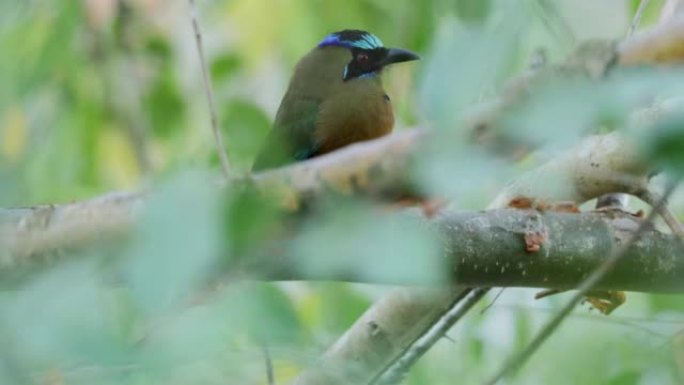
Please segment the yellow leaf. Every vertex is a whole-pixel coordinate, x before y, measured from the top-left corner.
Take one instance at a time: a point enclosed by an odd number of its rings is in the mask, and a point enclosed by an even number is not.
[[[27,135],[27,127],[25,115],[21,109],[15,106],[11,106],[6,112],[4,119],[0,128],[0,152],[7,161],[12,162],[16,162],[21,156],[25,150]]]
[[[97,152],[98,156],[98,163],[100,166],[100,173],[107,182],[107,183],[117,187],[132,187],[136,185],[139,179],[140,175],[134,151],[130,142],[122,129],[115,127],[110,127],[104,129],[99,137]]]
[[[274,360],[273,365],[274,376],[276,380],[275,383],[291,383],[296,377],[301,372],[302,368],[295,365],[296,360],[288,361],[278,360]]]

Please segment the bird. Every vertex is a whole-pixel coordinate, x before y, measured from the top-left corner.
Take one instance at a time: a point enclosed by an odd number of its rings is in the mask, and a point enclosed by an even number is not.
[[[381,74],[386,67],[392,64],[417,60],[419,56],[415,53],[402,48],[386,48],[378,37],[364,30],[347,29],[328,34],[323,40],[299,61],[276,114],[275,120],[252,166],[253,172],[276,168],[331,152],[352,143],[378,138],[391,132],[394,125],[394,116],[390,98],[383,88]]]

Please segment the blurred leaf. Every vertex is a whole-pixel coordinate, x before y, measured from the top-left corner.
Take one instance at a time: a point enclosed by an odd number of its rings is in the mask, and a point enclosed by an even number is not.
[[[24,290],[18,292],[9,303],[3,306],[4,311],[0,315],[0,324],[10,332],[12,345],[12,355],[32,370],[44,370],[51,367],[56,368],[71,365],[75,362],[85,362],[98,365],[116,365],[129,362],[130,358],[125,340],[117,332],[116,313],[107,297],[94,266],[73,264],[56,269],[41,277]]]
[[[666,1],[664,0],[650,0],[644,10],[639,27],[640,30],[651,25],[657,22],[660,16],[663,7]],[[646,0],[630,0],[629,2],[630,14],[632,20],[638,9],[641,2]]]
[[[294,246],[294,254],[298,259],[298,268],[306,272],[325,277],[338,277],[346,279],[358,279],[362,282],[404,284],[434,282],[444,282],[449,274],[443,267],[438,248],[439,243],[435,236],[418,217],[404,216],[377,215],[372,207],[368,207],[364,204],[341,201],[336,201],[328,208],[332,211],[319,221],[312,221],[298,238]]]
[[[132,145],[122,130],[117,127],[107,127],[98,138],[97,153],[101,167],[98,171],[99,178],[110,179],[112,185],[130,187],[134,187],[138,180],[140,173]]]
[[[530,315],[527,309],[521,309],[515,313],[515,341],[516,349],[520,350],[524,349],[532,338],[534,329],[532,324]]]
[[[529,98],[522,98],[516,106],[502,118],[499,129],[503,135],[511,135],[537,145],[543,145],[555,150],[568,148],[570,144],[584,136],[626,127],[630,121],[632,112],[641,108],[652,107],[653,102],[659,98],[681,97],[684,93],[682,82],[684,74],[676,70],[668,72],[650,69],[615,69],[607,79],[596,82],[581,74],[553,76],[534,86]]]
[[[587,79],[560,79],[548,83],[535,90],[534,96],[523,103],[519,110],[515,110],[505,116],[502,130],[510,132],[537,146],[542,145],[567,147],[569,143],[575,142],[584,134],[598,130],[601,114],[607,113],[611,99],[610,90],[603,85],[594,83]]]
[[[150,198],[135,235],[135,239],[128,251],[124,271],[139,309],[152,313],[177,305],[180,300],[189,300],[194,291],[202,288],[213,275],[213,269],[219,262],[221,239],[221,208],[218,189],[211,185],[209,175],[196,173],[185,173],[175,178]]]
[[[642,383],[642,378],[641,374],[635,371],[625,371],[607,381],[606,384],[611,385],[634,385]]]
[[[684,311],[684,297],[680,296],[672,295],[663,295],[653,294],[648,296],[648,303],[651,310],[653,314],[675,312],[679,312]]]
[[[213,83],[216,84],[228,80],[237,70],[241,68],[242,64],[239,56],[233,53],[224,53],[215,58],[211,64],[210,72]]]
[[[225,257],[226,263],[235,263],[237,259],[245,259],[254,258],[253,252],[263,248],[265,243],[278,238],[279,233],[285,232],[283,224],[283,215],[276,205],[276,201],[259,192],[248,187],[235,189],[229,198],[224,215],[226,222],[226,232],[223,241],[227,243],[226,249],[232,251]]]
[[[151,86],[149,93],[145,98],[146,106],[149,112],[152,124],[153,132],[163,138],[168,137],[178,130],[182,128],[182,123],[185,116],[185,102],[179,86],[173,72],[168,68],[160,71]]]
[[[164,61],[168,61],[173,58],[172,53],[172,49],[169,42],[166,38],[162,36],[152,35],[146,40],[145,44],[145,48],[146,52],[160,60]]]
[[[509,18],[500,27],[465,27],[448,20],[442,22],[436,37],[423,65],[422,85],[420,89],[420,101],[428,119],[441,130],[451,130],[456,129],[465,109],[481,99],[510,68],[508,68],[515,56],[518,45],[518,38],[524,18],[523,14],[517,7],[509,7],[512,12]]]
[[[4,115],[4,119],[0,126],[0,153],[8,162],[13,163],[17,161],[20,156],[24,153],[27,140],[27,123],[25,113],[15,106],[9,109]]]
[[[492,0],[458,0],[455,2],[455,6],[459,19],[464,21],[478,23],[484,21],[488,15],[492,4]]]
[[[538,378],[541,383],[570,384],[595,384],[618,383],[622,380],[631,385],[634,375],[638,376],[637,383],[673,383],[670,371],[664,368],[669,364],[671,353],[662,347],[663,341],[644,334],[634,335],[633,330],[627,332],[616,323],[593,321],[583,316],[583,318],[567,319],[564,333],[556,333],[537,353],[519,374],[519,378],[523,383],[526,378]],[[549,367],[548,362],[562,359],[563,365]]]
[[[301,302],[300,311],[304,320],[306,320],[308,328],[320,328],[331,335],[339,335],[352,325],[355,321],[371,304],[371,302],[368,296],[363,295],[353,286],[337,282],[321,282],[312,285],[312,290]]]
[[[254,103],[250,101],[238,99],[234,99],[223,110],[221,122],[221,126],[225,134],[225,140],[228,153],[237,168],[244,170],[250,169],[254,158],[255,158],[271,126],[270,118]]]
[[[640,143],[643,152],[647,158],[657,165],[681,177],[684,169],[684,135],[684,113],[681,111],[673,115],[667,117],[660,121],[656,125]]]
[[[300,341],[305,331],[302,327],[294,307],[290,299],[277,285],[268,283],[245,283],[234,288],[226,303],[232,316],[231,323],[236,330],[245,331],[258,343],[268,346],[274,344],[291,344]]]
[[[142,362],[153,368],[161,369],[157,375],[166,376],[171,368],[191,367],[192,363],[216,359],[230,342],[230,335],[226,332],[231,330],[226,325],[230,322],[219,308],[200,304],[182,309],[166,319],[149,332],[141,349],[144,354]],[[233,333],[239,330],[232,330]]]
[[[468,146],[462,142],[460,137],[453,133],[439,133],[426,145],[421,150],[422,155],[412,171],[417,184],[429,195],[445,196],[453,203],[462,208],[469,207],[478,208],[485,207],[502,183],[511,177],[512,171],[509,164],[499,159],[494,159],[485,152]]]

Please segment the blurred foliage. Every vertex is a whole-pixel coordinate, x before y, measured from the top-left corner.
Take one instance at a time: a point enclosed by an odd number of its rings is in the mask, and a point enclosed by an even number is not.
[[[78,258],[23,283],[17,290],[0,291],[0,383],[103,384],[265,383],[263,345],[273,356],[278,384],[286,383],[301,367],[317,359],[375,299],[387,291],[386,287],[337,283],[237,283],[216,274],[218,265],[244,263],[249,250],[269,236],[291,232],[270,202],[246,191],[235,191],[227,198],[210,185],[214,174],[192,171],[218,168],[186,0],[56,0],[50,3],[0,0],[0,196],[0,208],[76,200],[118,189],[133,189],[154,181],[157,186],[130,241]],[[542,48],[552,63],[561,59],[583,38],[622,38],[639,1],[545,0],[361,0],[353,2],[310,0],[199,0],[199,14],[227,152],[238,175],[246,171],[268,130],[294,64],[327,33],[346,28],[368,29],[389,45],[405,47],[421,53],[425,59],[417,65],[397,66],[384,79],[396,107],[397,129],[420,124],[438,128],[438,140],[428,144],[414,174],[427,191],[454,196],[457,208],[482,208],[509,177],[527,167],[468,145],[468,133],[456,130],[466,110],[496,94],[508,78],[527,69],[532,53]],[[683,302],[678,296],[630,295],[628,304],[608,319],[580,309],[510,384],[669,384],[684,381],[675,361],[683,354],[670,343],[682,326]],[[302,270],[394,281],[422,275],[440,280],[445,273],[415,261],[432,260],[438,251],[429,232],[410,215],[397,218],[378,214],[380,209],[364,202],[332,199],[321,203],[326,213],[307,222],[286,217],[287,226],[300,226],[303,235],[295,244]],[[626,125],[629,111],[649,104],[652,98],[681,95],[681,74],[639,70],[617,73],[606,82],[556,82],[539,91],[504,120],[519,138],[563,149],[581,136]],[[530,291],[508,290],[487,312],[471,315],[434,348],[410,373],[405,384],[436,384],[458,378],[461,383],[476,383],[492,373],[510,352],[523,346],[549,313],[564,301],[563,295],[536,303]],[[681,171],[684,146],[681,115],[674,113],[653,136],[638,137],[646,155],[659,167]],[[650,1],[641,27],[656,23],[664,1]]]
[[[641,148],[645,157],[652,159],[662,170],[663,168],[680,179],[684,170],[684,153],[682,150],[684,147],[684,114],[681,110],[656,123],[656,127],[653,128],[654,133],[650,135],[645,135],[641,143]]]

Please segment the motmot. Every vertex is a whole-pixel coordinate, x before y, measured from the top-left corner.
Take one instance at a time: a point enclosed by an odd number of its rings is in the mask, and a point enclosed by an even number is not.
[[[397,48],[386,48],[379,38],[368,32],[360,30],[342,30],[328,35],[312,50],[299,61],[277,112],[274,124],[252,167],[256,171],[278,167],[324,154],[356,142],[378,138],[391,132],[394,124],[394,116],[390,98],[383,88],[381,74],[386,66],[397,63],[418,60],[420,56],[408,50]]]

